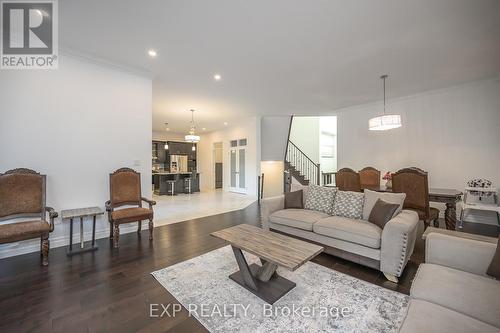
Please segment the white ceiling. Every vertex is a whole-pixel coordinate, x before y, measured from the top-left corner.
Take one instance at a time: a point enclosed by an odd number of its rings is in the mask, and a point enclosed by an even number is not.
[[[387,83],[388,97],[396,97],[500,75],[500,0],[490,0],[231,0],[150,0],[146,1],[128,0],[59,0],[59,29],[62,47],[153,73],[153,127],[157,130],[165,129],[163,123],[169,121],[172,131],[186,132],[189,127],[190,109],[195,108],[198,128],[206,127],[208,131],[223,127],[224,120],[231,123],[252,115],[278,115],[283,114],[312,115],[327,114],[338,108],[381,100],[380,75],[387,72],[390,76]],[[153,60],[146,54],[149,48],[155,49],[159,55]],[[218,83],[212,79],[216,72],[223,76]]]

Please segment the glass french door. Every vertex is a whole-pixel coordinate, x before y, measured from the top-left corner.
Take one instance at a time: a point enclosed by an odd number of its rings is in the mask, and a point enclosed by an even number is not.
[[[244,146],[238,146],[238,141],[241,143],[243,142],[246,144],[246,138],[244,142],[241,139],[231,141],[230,158],[230,183],[229,190],[233,192],[244,193],[247,191],[246,184],[246,147]]]

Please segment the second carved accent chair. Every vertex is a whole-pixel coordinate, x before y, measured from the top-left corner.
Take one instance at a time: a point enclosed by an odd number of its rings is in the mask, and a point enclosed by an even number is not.
[[[114,248],[118,248],[119,240],[119,228],[120,224],[138,222],[138,234],[140,235],[142,223],[143,220],[149,220],[149,239],[153,240],[153,207],[157,202],[144,198],[141,194],[141,185],[140,174],[132,169],[128,168],[121,168],[110,174],[110,200],[105,203],[107,213],[110,224],[110,236],[113,240],[113,244]],[[149,208],[142,208],[142,201],[148,203]],[[115,209],[122,206],[137,206],[127,208]]]
[[[438,227],[439,210],[429,206],[429,197],[428,176],[427,172],[415,167],[410,168],[405,168],[398,171],[392,175],[392,191],[399,193],[406,193],[406,197],[404,202],[403,209],[407,209],[412,210],[418,213],[419,219],[424,221],[425,228],[429,227],[430,221],[434,221],[434,226]]]
[[[335,173],[335,185],[339,190],[344,191],[350,191],[361,192],[361,188],[360,177],[359,173],[355,172],[355,171],[349,168],[342,168]]]
[[[375,188],[375,189],[380,187],[381,172],[378,170],[372,167],[366,167],[364,168],[358,172],[360,177],[360,184],[362,189],[367,188],[371,189]]]
[[[37,238],[41,239],[41,247],[42,265],[48,265],[49,245],[49,233],[54,230],[54,220],[58,215],[54,209],[46,206],[46,176],[29,169],[20,168],[7,171],[3,174],[0,174],[0,221],[19,219],[30,219],[30,220],[0,225],[0,244],[8,243]],[[49,222],[46,218],[49,213]]]

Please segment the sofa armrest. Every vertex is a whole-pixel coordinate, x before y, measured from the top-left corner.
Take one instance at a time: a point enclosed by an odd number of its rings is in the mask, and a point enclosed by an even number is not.
[[[415,243],[419,218],[416,212],[408,210],[404,210],[391,219],[384,227],[382,232],[381,249],[380,270],[386,274],[392,275],[398,277],[400,277],[413,251]]]
[[[266,198],[261,200],[260,207],[260,211],[261,227],[266,230],[269,230],[269,226],[268,224],[269,220],[269,216],[273,213],[279,210],[284,209],[284,194],[279,196]]]
[[[426,239],[426,247],[425,262],[445,266],[480,275],[485,275],[489,265],[494,255],[497,246],[495,243],[482,241],[438,233],[430,233]]]

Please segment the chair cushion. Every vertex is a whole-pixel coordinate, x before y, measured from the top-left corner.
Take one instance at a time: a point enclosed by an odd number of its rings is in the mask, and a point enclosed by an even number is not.
[[[147,208],[137,207],[132,208],[128,208],[112,211],[111,216],[113,222],[121,223],[136,222],[134,221],[144,220],[148,219],[153,218],[153,211]]]
[[[500,318],[499,314],[500,304],[500,282],[490,278],[462,271],[439,265],[431,264],[421,264],[419,267],[411,288],[410,295],[414,298],[423,300],[437,304],[477,319],[500,328]]]
[[[364,191],[363,218],[364,220],[368,220],[371,212],[374,206],[378,199],[380,199],[388,203],[395,204],[400,205],[394,214],[394,216],[400,213],[403,207],[403,204],[406,197],[406,193],[401,193],[379,192],[366,189]]]
[[[309,231],[313,231],[313,224],[321,219],[329,216],[328,214],[321,212],[312,210],[300,209],[282,209],[284,210],[279,210],[273,213],[269,216],[269,220],[274,223],[284,225],[301,229]]]
[[[361,219],[363,215],[364,194],[360,192],[346,191],[342,191],[338,190],[336,195],[334,204],[333,205],[332,215],[344,217],[354,219]]]
[[[411,299],[406,317],[399,332],[402,333],[440,333],[444,332],[463,333],[500,333],[500,329],[483,322],[462,314],[432,303],[416,299]]]
[[[303,197],[303,190],[297,190],[299,191],[287,192],[284,195],[284,208],[286,209],[295,208],[302,209],[304,208]]]
[[[363,220],[359,220],[336,216],[332,216],[320,220],[313,225],[313,231],[318,234],[358,244],[377,249],[380,248],[381,241],[382,229],[374,224]]]
[[[326,213],[330,215],[332,214],[332,210],[335,197],[336,197],[337,189],[333,187],[327,187],[315,185],[310,185],[306,193],[305,203],[304,208],[309,210],[313,210]]]
[[[0,243],[6,243],[13,242],[26,239],[29,239],[41,236],[42,234],[50,232],[50,225],[47,221],[41,220],[33,221],[20,222],[5,224],[0,225]]]

